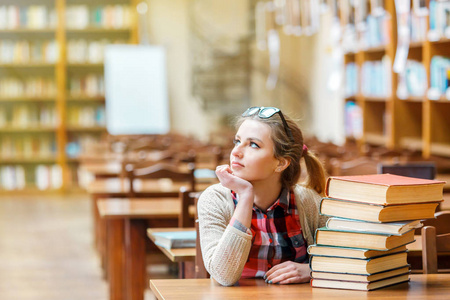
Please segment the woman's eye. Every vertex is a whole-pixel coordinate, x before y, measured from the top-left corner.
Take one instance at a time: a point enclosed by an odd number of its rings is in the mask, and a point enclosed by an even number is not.
[[[236,145],[240,144],[240,140],[236,139],[233,140],[234,145]]]
[[[250,146],[254,148],[260,148],[259,145],[254,142],[250,142]]]

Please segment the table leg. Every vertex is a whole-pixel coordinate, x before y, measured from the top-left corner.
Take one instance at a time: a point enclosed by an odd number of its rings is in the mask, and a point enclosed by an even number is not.
[[[110,300],[122,300],[126,299],[126,290],[124,274],[125,268],[125,254],[124,223],[123,219],[110,219],[106,221],[107,257],[108,257],[107,261],[108,279],[109,284]]]
[[[147,221],[140,219],[125,219],[125,226],[126,272],[126,278],[127,300],[144,300],[144,292],[147,285],[146,280],[146,243],[147,237],[146,233],[147,225]]]

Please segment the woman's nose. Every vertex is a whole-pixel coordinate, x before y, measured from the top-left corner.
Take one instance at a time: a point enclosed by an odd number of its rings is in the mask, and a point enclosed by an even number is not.
[[[231,152],[231,155],[235,157],[242,157],[242,152],[239,146],[235,146]]]

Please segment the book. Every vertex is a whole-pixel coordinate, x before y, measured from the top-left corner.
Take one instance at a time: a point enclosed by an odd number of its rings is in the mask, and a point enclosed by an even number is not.
[[[439,202],[419,203],[408,204],[390,205],[373,204],[361,202],[351,201],[329,198],[323,198],[320,205],[320,213],[323,215],[373,222],[393,222],[411,220],[417,220],[430,218],[434,218],[434,214]]]
[[[410,230],[422,227],[422,223],[420,223],[420,220],[413,220],[397,222],[393,222],[379,223],[362,221],[351,219],[347,219],[334,217],[327,220],[326,227],[331,229],[356,231],[369,232],[384,233],[396,235],[400,235]]]
[[[311,286],[314,287],[324,288],[345,289],[354,290],[369,291],[405,282],[409,282],[409,276],[410,275],[406,274],[401,275],[373,282],[366,282],[344,281],[335,280],[319,279],[311,279]]]
[[[340,176],[329,177],[326,186],[326,193],[328,197],[369,203],[387,205],[406,203],[435,202],[443,200],[443,187],[445,182],[441,181],[415,178],[389,174],[374,174],[370,175]]]
[[[316,244],[308,246],[307,251],[309,255],[328,256],[355,258],[364,259],[377,257],[395,253],[405,252],[407,249],[405,245],[388,250],[383,251],[381,250],[371,250],[362,248],[358,248],[340,247],[335,246],[317,245]]]
[[[348,274],[342,273],[326,272],[314,271],[310,274],[312,279],[323,279],[332,280],[349,281],[368,282],[372,282],[392,277],[400,275],[409,274],[410,272],[410,268],[409,264],[399,268],[371,274]]]
[[[400,253],[397,253],[375,258],[363,259],[347,258],[327,256],[312,256],[310,260],[310,265],[311,271],[316,272],[320,271],[327,272],[338,273],[361,274],[368,275],[401,267],[408,265],[407,260],[407,252]]]
[[[152,233],[155,238],[155,244],[159,246],[163,247],[167,249],[176,248],[189,248],[196,247],[196,230],[190,231],[178,231],[158,232]]]
[[[388,250],[405,245],[414,241],[414,230],[411,230],[399,236],[386,234],[362,232],[337,230],[332,230],[325,227],[321,227],[316,230],[315,237],[315,244],[319,245],[323,245],[345,247],[362,248],[372,250]]]

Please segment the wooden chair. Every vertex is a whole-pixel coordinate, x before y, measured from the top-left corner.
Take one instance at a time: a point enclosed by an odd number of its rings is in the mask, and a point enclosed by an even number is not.
[[[197,209],[196,210],[195,217],[196,239],[196,247],[195,268],[195,278],[210,278],[210,274],[207,271],[204,265],[200,243],[200,236],[199,229],[198,216]],[[195,201],[195,207],[197,208],[198,202],[198,198],[196,198]]]
[[[180,203],[181,207],[180,214],[178,221],[178,227],[183,228],[195,227],[195,223],[196,217],[192,218],[190,214],[190,207],[193,206],[196,208],[196,202],[201,193],[202,192],[192,192],[188,190],[183,186],[180,190]],[[179,278],[195,278],[195,263],[191,262],[179,262]]]
[[[373,174],[377,174],[377,169],[378,161],[371,159],[367,157],[361,157],[348,161],[342,161],[335,158],[330,161],[332,171],[331,171],[330,175],[335,176],[360,175]]]
[[[448,263],[450,256],[450,211],[442,211],[435,214],[436,219],[432,219],[422,222],[428,226],[422,227],[422,255],[423,273],[428,274],[433,274],[438,273],[438,270],[443,269],[444,272],[450,272],[450,268]],[[443,260],[438,262],[437,261],[441,259]],[[427,225],[432,223],[434,225]]]
[[[190,191],[196,191],[196,183],[194,173],[195,164],[191,163],[188,164],[185,170],[183,170],[178,166],[173,164],[167,163],[158,163],[147,167],[140,167],[139,164],[131,165],[130,163],[127,167],[128,176],[130,187],[130,197],[136,197],[136,194],[141,193],[138,191],[136,191],[135,183],[135,179],[153,179],[157,180],[164,179],[168,179],[174,182],[185,182],[188,186]]]

